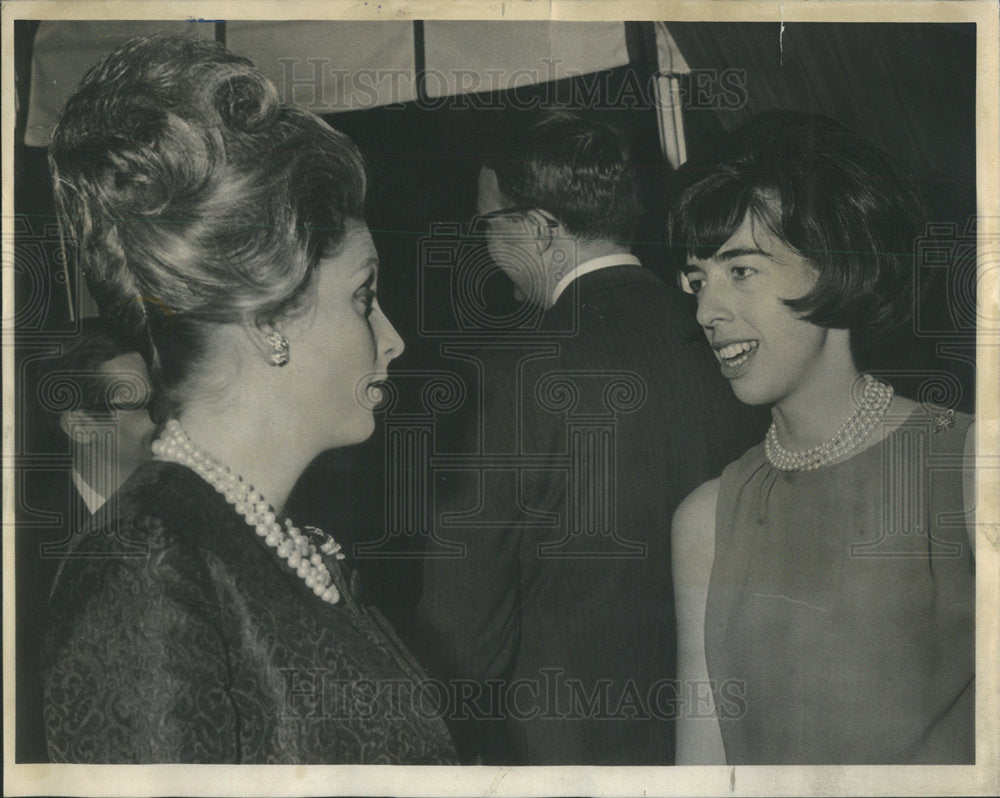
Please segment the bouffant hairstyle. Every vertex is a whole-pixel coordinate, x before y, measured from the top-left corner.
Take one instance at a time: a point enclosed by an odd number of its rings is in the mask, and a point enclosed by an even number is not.
[[[496,172],[499,190],[519,208],[545,210],[554,215],[573,236],[587,240],[604,239],[624,243],[631,239],[642,212],[640,195],[627,139],[613,126],[572,111],[548,109],[510,116],[501,127],[495,153],[484,165]]]
[[[849,329],[855,357],[910,319],[914,306],[913,248],[925,218],[924,206],[911,179],[880,149],[828,117],[795,112],[775,112],[755,117],[731,135],[717,156],[707,161],[686,163],[675,176],[679,192],[668,219],[669,252],[675,266],[682,269],[689,257],[710,258],[742,224],[748,213],[813,265],[819,275],[813,288],[806,296],[787,298],[784,303],[811,323],[830,328]]]
[[[252,63],[211,42],[175,35],[131,39],[92,68],[68,101],[49,147],[57,210],[67,252],[79,264],[101,312],[126,338],[141,338],[154,389],[174,405],[182,398],[184,382],[203,354],[210,326],[225,323],[267,323],[307,307],[312,276],[320,259],[342,241],[349,221],[363,217],[366,188],[365,165],[355,144],[311,113],[280,103],[276,89]]]

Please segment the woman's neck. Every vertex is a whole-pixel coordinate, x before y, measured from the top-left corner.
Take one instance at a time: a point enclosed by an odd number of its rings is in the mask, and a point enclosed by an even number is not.
[[[794,451],[802,451],[824,443],[834,436],[846,421],[857,409],[861,386],[860,373],[850,360],[838,364],[828,365],[807,385],[801,385],[793,394],[778,402],[772,409],[772,419],[775,425],[780,443],[787,449]]]
[[[293,429],[285,429],[273,412],[247,405],[220,408],[207,404],[196,404],[184,407],[178,419],[194,445],[214,457],[262,494],[277,512],[281,512],[295,483],[316,453],[309,444]]]

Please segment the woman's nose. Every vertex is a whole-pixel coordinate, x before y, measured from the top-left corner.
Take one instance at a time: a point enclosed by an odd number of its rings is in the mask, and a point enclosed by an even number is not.
[[[402,354],[405,349],[405,343],[389,319],[382,311],[380,307],[375,308],[374,319],[378,350],[388,363]]]
[[[698,323],[704,327],[712,327],[723,321],[731,320],[732,316],[731,310],[724,287],[713,286],[709,283],[703,286],[697,296],[698,306],[696,316]]]

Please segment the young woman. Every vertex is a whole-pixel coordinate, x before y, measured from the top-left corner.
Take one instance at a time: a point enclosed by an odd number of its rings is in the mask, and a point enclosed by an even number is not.
[[[889,384],[858,370],[864,351],[912,314],[913,245],[921,218],[919,200],[910,184],[878,149],[827,118],[781,112],[753,120],[713,163],[692,165],[671,217],[671,234],[686,288],[697,297],[697,317],[738,399],[771,406],[773,422],[765,440],[689,496],[677,511],[672,532],[679,635],[679,675],[690,702],[678,723],[678,763],[783,764],[882,763],[968,763],[973,758],[973,540],[965,525],[971,501],[970,467],[973,435],[970,417],[896,396]]]
[[[307,112],[279,104],[275,89],[252,64],[212,44],[184,38],[156,37],[129,41],[91,71],[66,106],[52,144],[51,159],[63,232],[104,315],[145,339],[156,401],[169,417],[152,447],[155,460],[137,469],[63,563],[53,594],[44,707],[48,752],[55,761],[92,762],[341,763],[449,763],[455,755],[447,731],[420,700],[420,671],[380,618],[355,600],[334,539],[283,516],[282,507],[297,477],[320,451],[365,440],[374,430],[372,410],[389,363],[404,345],[376,301],[378,256],[362,216],[367,181],[360,153],[350,140]]]

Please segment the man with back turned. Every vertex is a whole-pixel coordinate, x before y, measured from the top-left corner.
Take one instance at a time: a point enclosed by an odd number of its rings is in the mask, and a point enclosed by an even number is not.
[[[447,547],[426,560],[417,641],[432,674],[451,685],[451,726],[467,760],[506,764],[672,764],[673,752],[675,629],[669,530],[671,516],[683,496],[758,439],[763,430],[732,397],[682,295],[642,266],[628,247],[642,210],[625,138],[612,127],[567,111],[538,113],[508,133],[502,153],[479,171],[477,222],[494,261],[511,279],[516,297],[541,309],[540,325],[516,347],[507,342],[478,352],[479,410],[469,413],[463,426],[464,450],[482,455],[482,468],[446,474],[437,494],[436,540],[463,545],[461,557]]]

